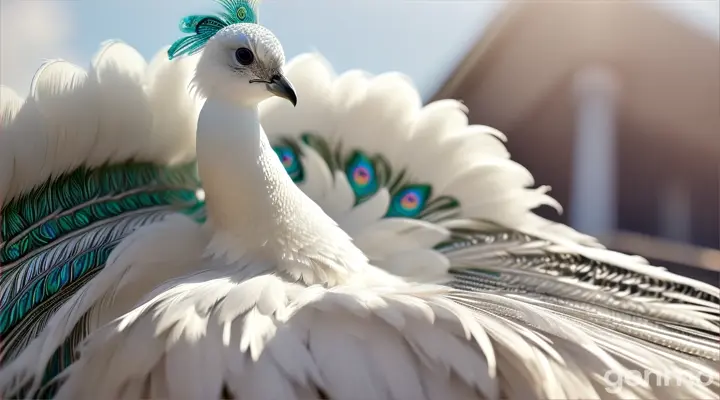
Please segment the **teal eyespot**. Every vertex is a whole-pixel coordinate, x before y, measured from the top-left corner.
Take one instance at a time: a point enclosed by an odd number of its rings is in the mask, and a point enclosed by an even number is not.
[[[355,203],[356,205],[367,199],[376,193],[379,189],[377,173],[373,161],[363,153],[356,151],[352,155],[346,165],[345,172],[356,199]]]
[[[415,218],[423,211],[431,194],[431,188],[427,185],[409,185],[402,188],[392,197],[386,217],[394,217]]]
[[[286,145],[280,145],[272,147],[280,160],[288,175],[292,178],[293,182],[301,182],[304,178],[304,170],[299,158],[298,152],[293,147]]]

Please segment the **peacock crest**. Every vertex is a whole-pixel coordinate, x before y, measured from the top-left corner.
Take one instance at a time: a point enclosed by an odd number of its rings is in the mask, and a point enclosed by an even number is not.
[[[302,161],[303,152],[301,143],[311,148],[320,155],[327,165],[330,171],[342,171],[347,179],[354,194],[356,206],[369,199],[384,187],[389,191],[391,198],[385,217],[395,217],[421,219],[435,221],[457,215],[460,205],[457,200],[449,196],[433,196],[433,189],[431,185],[415,181],[405,169],[395,170],[387,159],[380,154],[372,155],[358,149],[344,150],[341,142],[333,146],[321,136],[311,133],[304,133],[298,139],[290,136],[286,136],[276,139],[273,144],[273,148],[287,172],[296,184],[305,181],[305,173]]]
[[[181,20],[179,27],[182,32],[191,35],[178,39],[168,50],[168,56],[171,60],[179,56],[186,55],[191,55],[200,51],[210,39],[219,31],[227,26],[244,23],[257,24],[259,15],[257,7],[261,0],[215,0],[222,5],[223,9],[218,15],[193,15],[185,17]]]

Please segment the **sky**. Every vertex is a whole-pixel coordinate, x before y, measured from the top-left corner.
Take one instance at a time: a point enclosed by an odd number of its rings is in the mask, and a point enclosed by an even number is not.
[[[431,96],[482,33],[487,24],[505,4],[506,0],[264,0],[260,7],[260,22],[272,30],[281,41],[288,59],[303,52],[319,51],[327,58],[338,72],[359,68],[375,73],[400,70],[414,80],[424,98]],[[0,82],[23,94],[27,94],[31,77],[43,59],[62,58],[85,67],[103,40],[120,39],[136,48],[148,59],[163,46],[171,43],[182,35],[177,26],[182,16],[218,10],[211,0],[0,0]],[[670,1],[656,0],[659,6],[711,35],[720,37],[718,0],[686,0]]]

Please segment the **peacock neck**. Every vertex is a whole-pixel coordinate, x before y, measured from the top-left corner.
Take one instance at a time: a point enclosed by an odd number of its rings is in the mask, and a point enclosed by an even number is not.
[[[198,119],[197,146],[198,169],[204,190],[209,225],[213,230],[213,238],[209,249],[213,254],[222,255],[230,260],[271,265],[309,283],[340,280],[350,272],[362,267],[367,261],[363,253],[353,245],[350,238],[311,200],[291,181],[260,126],[258,106],[243,107],[210,98],[205,103]]]

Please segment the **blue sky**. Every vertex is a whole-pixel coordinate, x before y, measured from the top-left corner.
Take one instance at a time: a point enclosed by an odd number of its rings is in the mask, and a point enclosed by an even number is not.
[[[260,4],[261,23],[271,29],[282,42],[288,59],[303,52],[318,50],[329,59],[338,72],[358,67],[376,73],[392,70],[402,71],[417,81],[423,94],[430,94],[444,79],[449,69],[472,43],[486,24],[505,1],[447,1],[367,0],[265,0]],[[3,68],[1,80],[19,91],[25,90],[33,71],[40,63],[40,58],[64,58],[85,66],[102,41],[111,38],[119,38],[133,46],[149,59],[163,45],[169,44],[182,34],[177,27],[180,19],[186,15],[217,10],[217,6],[210,0],[1,0],[4,10],[14,4],[32,8],[38,14],[55,13],[54,24],[64,25],[61,37],[45,38],[57,43],[43,46],[43,52],[33,51],[28,55],[27,45],[6,49],[6,42],[33,32],[22,33],[28,28],[10,26],[16,18],[7,19],[9,12],[2,11],[2,46],[4,65],[10,63],[12,68]]]
[[[353,68],[361,68],[376,73],[394,70],[405,72],[415,81],[424,97],[431,95],[504,4],[505,0],[264,0],[261,6],[261,23],[271,29],[279,37],[289,58],[303,52],[318,50],[341,72]],[[172,43],[181,34],[176,27],[180,18],[188,14],[209,12],[217,9],[211,0],[0,0],[0,50],[0,81],[25,94],[32,74],[43,58],[65,58],[85,67],[103,39],[117,38],[128,42],[149,59],[161,46]],[[712,35],[719,36],[718,0],[682,0],[678,1],[656,1],[659,5]]]

